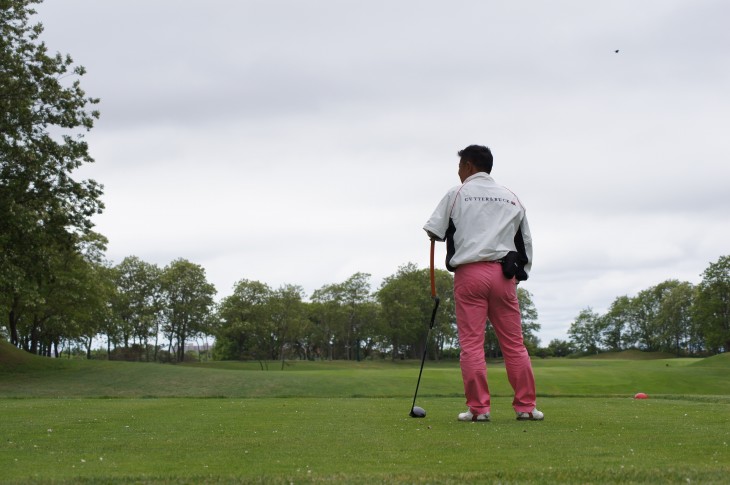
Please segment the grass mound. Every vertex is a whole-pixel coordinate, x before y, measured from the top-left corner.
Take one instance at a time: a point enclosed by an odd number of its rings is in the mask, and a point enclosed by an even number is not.
[[[279,398],[303,397],[338,398],[411,398],[419,368],[419,361],[413,360],[394,363],[376,361],[358,362],[292,362],[282,369],[279,362],[268,362],[262,371],[259,363],[215,363],[195,365],[176,365],[149,363],[42,358],[20,353],[11,348],[13,361],[29,359],[27,364],[0,364],[0,398],[170,398],[174,397]],[[730,384],[727,361],[716,360],[717,364],[695,367],[696,359],[646,360],[611,359],[548,359],[533,361],[539,396],[632,396],[637,392],[645,392],[651,395],[727,395]],[[427,362],[418,396],[429,397],[463,397],[459,364],[454,362]],[[504,367],[489,365],[490,387],[494,396],[511,396],[512,392]]]
[[[708,367],[719,367],[730,368],[730,352],[726,352],[724,353],[702,359],[692,364],[693,366]]]
[[[629,349],[619,352],[606,352],[595,355],[583,357],[587,359],[601,359],[632,360],[648,360],[669,359],[676,358],[676,356],[672,354],[663,352],[648,352],[635,349]]]
[[[13,368],[19,366],[38,365],[42,366],[50,359],[43,358],[29,353],[19,349],[2,339],[0,339],[0,369],[7,368]]]

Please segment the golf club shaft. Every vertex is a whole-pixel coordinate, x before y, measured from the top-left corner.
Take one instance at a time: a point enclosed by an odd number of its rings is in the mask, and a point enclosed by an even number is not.
[[[440,302],[439,298],[436,296],[435,285],[434,253],[435,249],[435,240],[432,239],[430,249],[430,273],[431,295],[435,303],[432,313],[430,324],[425,338],[421,363],[415,392],[411,409],[411,413],[413,413],[417,396],[424,365],[427,352],[427,348],[428,340],[430,336],[430,332],[434,325],[436,313]]]

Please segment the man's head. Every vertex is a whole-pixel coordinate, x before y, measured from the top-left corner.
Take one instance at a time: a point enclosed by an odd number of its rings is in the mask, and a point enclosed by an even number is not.
[[[491,173],[493,162],[492,153],[488,147],[479,145],[470,145],[457,153],[460,158],[459,171],[459,176],[462,182],[467,178],[477,172],[482,172]]]

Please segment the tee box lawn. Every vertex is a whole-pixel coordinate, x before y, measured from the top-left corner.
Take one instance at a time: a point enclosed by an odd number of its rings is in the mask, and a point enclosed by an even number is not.
[[[424,420],[408,417],[420,362],[292,362],[283,369],[273,363],[264,371],[255,363],[212,363],[193,366],[45,359],[21,354],[0,342],[0,483],[728,483],[730,468],[730,361],[727,354],[706,359],[669,359],[637,360],[628,354],[618,359],[550,359],[533,361],[540,394],[538,404],[547,417],[543,422],[516,422],[504,369],[498,362],[489,364],[490,386],[494,393],[491,423],[460,423],[455,415],[465,409],[458,362],[426,362],[417,403],[428,411]],[[632,399],[638,391],[649,393],[649,400]]]

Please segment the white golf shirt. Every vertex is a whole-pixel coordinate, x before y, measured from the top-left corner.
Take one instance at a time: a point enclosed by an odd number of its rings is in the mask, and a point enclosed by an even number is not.
[[[485,172],[479,172],[465,179],[463,184],[451,188],[442,199],[424,227],[428,234],[442,241],[447,238],[447,267],[451,270],[463,264],[482,261],[496,261],[506,256],[509,251],[521,251],[515,241],[519,231],[524,245],[524,255],[527,259],[524,269],[528,275],[532,261],[532,241],[524,208],[515,194],[495,182],[493,178]]]

